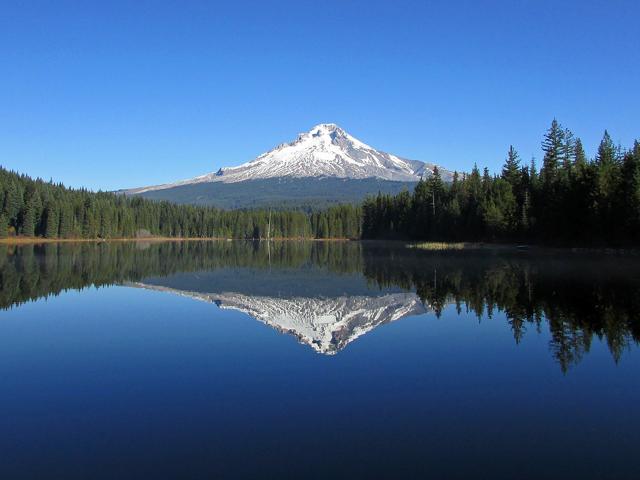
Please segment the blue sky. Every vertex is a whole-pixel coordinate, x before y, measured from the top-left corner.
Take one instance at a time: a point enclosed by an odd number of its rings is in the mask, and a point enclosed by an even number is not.
[[[636,26],[640,13],[639,1],[364,1],[146,2],[71,2],[5,1],[0,8],[0,165],[73,186],[107,189],[145,185],[187,178],[248,160],[318,123],[335,122],[369,145],[403,156],[438,163],[452,169],[468,170],[476,162],[497,172],[511,143],[527,161],[539,152],[542,135],[554,116],[581,137],[591,155],[605,128],[625,147],[640,136],[640,37]]]

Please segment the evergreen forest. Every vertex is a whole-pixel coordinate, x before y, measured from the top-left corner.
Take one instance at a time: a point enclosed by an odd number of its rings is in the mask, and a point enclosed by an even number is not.
[[[223,210],[212,207],[176,204],[165,201],[156,201],[104,192],[93,192],[83,189],[70,189],[63,185],[36,179],[0,168],[0,238],[17,235],[28,237],[41,237],[53,239],[95,239],[128,238],[156,236],[168,237],[257,239],[272,238],[359,238],[361,234],[361,212],[359,207],[349,204],[339,205],[313,212],[275,209]]]
[[[451,184],[444,184],[437,170],[428,179],[420,181],[413,192],[404,191],[397,195],[380,195],[366,200],[363,206],[363,238],[395,238],[446,241],[491,241],[581,245],[634,245],[640,240],[640,143],[636,140],[628,151],[615,144],[606,130],[593,159],[587,158],[581,139],[554,120],[542,140],[543,159],[539,171],[534,160],[524,164],[515,148],[510,146],[500,175],[491,175],[486,167],[483,172],[475,165],[469,174],[455,174]]]

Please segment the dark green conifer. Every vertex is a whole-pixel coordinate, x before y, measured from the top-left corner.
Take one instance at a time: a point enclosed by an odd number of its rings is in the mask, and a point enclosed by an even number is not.
[[[45,222],[45,227],[44,236],[47,238],[57,238],[59,233],[59,213],[57,209],[57,205],[52,201],[48,201],[46,205],[44,210]]]
[[[542,144],[542,149],[544,153],[543,164],[540,174],[542,181],[546,188],[555,182],[564,147],[565,132],[555,118],[549,129],[545,134]]]
[[[8,225],[9,227],[8,217],[6,213],[1,211],[0,216],[0,238],[6,238],[8,234]]]
[[[510,146],[508,151],[507,158],[503,167],[502,172],[502,178],[506,180],[514,189],[518,188],[520,181],[521,176],[519,155],[512,145]]]

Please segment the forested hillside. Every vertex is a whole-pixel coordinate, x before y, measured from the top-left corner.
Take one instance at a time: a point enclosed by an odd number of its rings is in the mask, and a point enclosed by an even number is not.
[[[581,140],[554,120],[542,141],[543,161],[539,172],[534,161],[524,166],[515,149],[510,147],[501,174],[492,176],[486,168],[482,174],[476,165],[468,175],[455,174],[452,184],[445,184],[437,173],[417,185],[413,193],[406,191],[394,196],[381,194],[366,201],[363,207],[363,238],[403,238],[425,240],[459,240],[518,241],[576,245],[635,244],[640,240],[640,145],[637,140],[629,151],[617,146],[606,131],[593,159],[587,159]]]
[[[143,198],[160,201],[167,201],[178,204],[188,204],[215,207],[221,209],[252,209],[303,210],[308,212],[342,204],[360,205],[369,196],[380,192],[393,195],[397,194],[407,187],[413,189],[417,182],[405,182],[386,180],[376,178],[356,179],[324,177],[320,178],[294,178],[284,177],[278,178],[251,180],[231,183],[215,182],[207,182],[184,185],[167,189],[153,190],[138,194]]]
[[[38,180],[0,168],[0,237],[19,235],[29,237],[36,236],[50,238],[130,238],[142,235],[178,237],[273,238],[356,238],[360,237],[361,213],[359,207],[343,205],[312,213],[297,211],[239,210],[227,211],[209,207],[173,204],[168,202],[159,202],[109,193],[70,189],[60,184]]]

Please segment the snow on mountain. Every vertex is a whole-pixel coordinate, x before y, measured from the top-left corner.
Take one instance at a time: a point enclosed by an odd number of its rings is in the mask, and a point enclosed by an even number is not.
[[[410,160],[377,150],[350,135],[335,124],[319,124],[307,132],[299,134],[297,139],[290,143],[282,144],[250,161],[236,167],[224,167],[215,172],[173,183],[127,190],[126,193],[135,194],[193,184],[212,182],[234,183],[251,180],[287,177],[291,178],[330,177],[355,179],[376,178],[396,181],[417,182],[422,176],[429,177],[436,165],[414,160]],[[453,173],[439,167],[443,180],[450,181]]]
[[[414,293],[392,293],[374,296],[306,297],[283,298],[266,296],[250,296],[237,292],[210,293],[192,292],[141,283],[131,283],[130,286],[165,292],[213,303],[224,309],[233,309],[244,313],[259,321],[276,329],[281,332],[293,335],[301,342],[310,346],[319,353],[330,355],[335,354],[356,339],[380,325],[398,320],[404,317],[426,313],[427,309]]]

